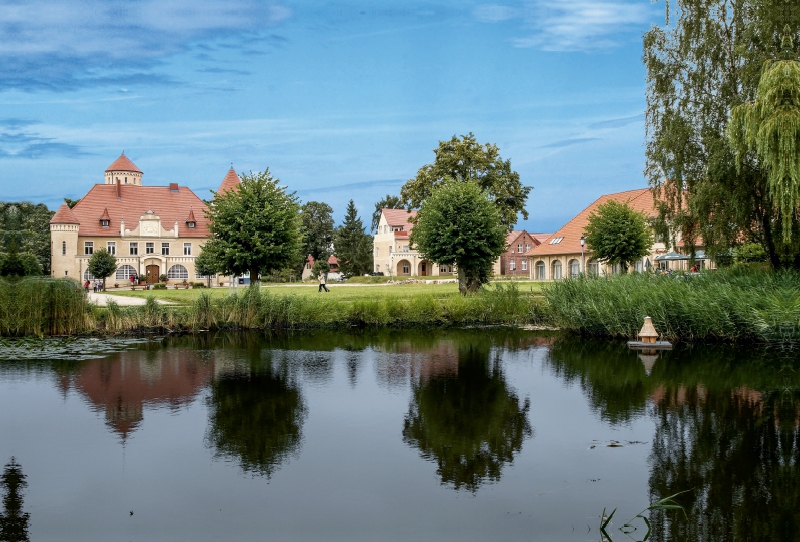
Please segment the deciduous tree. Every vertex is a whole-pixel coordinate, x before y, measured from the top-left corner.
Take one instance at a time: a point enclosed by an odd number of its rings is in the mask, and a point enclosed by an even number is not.
[[[213,252],[213,246],[208,247],[208,244],[203,247],[199,255],[195,259],[195,270],[196,274],[207,277],[207,284],[210,288],[211,275],[216,275],[219,271],[219,265]]]
[[[524,207],[531,188],[522,184],[518,173],[511,169],[510,160],[502,160],[497,145],[488,143],[479,144],[472,133],[459,138],[454,135],[451,140],[439,142],[438,148],[433,151],[436,156],[433,164],[426,165],[419,169],[415,178],[406,182],[401,189],[401,197],[408,208],[420,208],[423,203],[432,193],[435,188],[445,183],[447,179],[458,182],[474,182],[486,192],[487,196],[497,207],[502,224],[509,230],[517,221],[518,213],[527,220],[528,214]]]
[[[613,265],[620,264],[625,272],[634,261],[647,255],[653,244],[653,235],[645,215],[633,209],[626,203],[621,203],[614,200],[609,201],[597,207],[588,218],[588,224],[585,229],[586,246],[592,251],[595,258]]]
[[[800,20],[800,12],[783,0],[678,0],[667,3],[668,24],[662,27],[655,26],[644,35],[644,62],[647,70],[646,153],[646,176],[665,202],[660,208],[662,217],[681,231],[690,249],[696,240],[702,240],[710,256],[728,255],[732,246],[744,239],[762,244],[773,267],[800,266],[800,237],[796,218],[790,226],[779,217],[777,201],[769,186],[769,168],[755,150],[729,144],[727,131],[731,110],[741,104],[755,101],[764,61],[775,58],[780,51],[782,31],[786,23],[796,32]],[[790,227],[794,241],[787,243],[785,229]]]
[[[322,202],[311,201],[303,204],[300,209],[301,233],[303,238],[302,261],[304,265],[307,258],[310,254],[315,260],[327,260],[332,251],[334,229],[333,210],[330,205]]]
[[[262,172],[241,175],[241,183],[234,189],[216,193],[207,211],[212,237],[205,247],[210,246],[218,265],[218,270],[227,275],[241,275],[249,271],[251,287],[259,284],[259,275],[277,271],[292,266],[296,261],[301,247],[299,205],[294,193],[287,193],[285,188],[279,185],[279,179],[273,178],[268,169]]]
[[[102,248],[95,251],[87,263],[87,267],[90,274],[97,278],[101,278],[103,282],[103,291],[106,287],[106,279],[113,274],[114,274],[117,268],[117,261],[115,256],[111,254],[105,249]]]
[[[483,283],[488,282],[493,263],[505,249],[506,230],[497,207],[474,181],[463,182],[451,180],[434,189],[422,204],[417,216],[417,223],[411,233],[410,241],[426,259],[438,264],[456,265],[458,270],[459,289],[462,294],[477,290]]]

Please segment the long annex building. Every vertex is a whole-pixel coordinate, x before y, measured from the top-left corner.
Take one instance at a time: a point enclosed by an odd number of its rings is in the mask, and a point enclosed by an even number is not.
[[[94,185],[84,197],[72,208],[63,203],[50,221],[51,239],[51,274],[55,277],[70,277],[82,281],[93,279],[86,266],[95,250],[105,249],[117,258],[117,272],[109,279],[118,282],[128,282],[131,276],[152,283],[158,282],[162,274],[175,281],[204,279],[196,273],[194,262],[209,236],[209,223],[205,213],[207,206],[190,188],[173,183],[166,186],[146,186],[142,184],[143,173],[124,153],[105,171],[104,183]],[[217,192],[235,188],[240,181],[235,171],[231,167]]]

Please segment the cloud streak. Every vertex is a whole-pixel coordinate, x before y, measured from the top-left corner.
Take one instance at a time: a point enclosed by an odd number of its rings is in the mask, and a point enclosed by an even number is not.
[[[652,8],[641,2],[634,2],[623,0],[573,0],[567,1],[539,0],[521,8],[499,5],[483,5],[473,9],[473,15],[477,21],[485,23],[494,23],[516,19],[522,20],[524,27],[533,30],[526,36],[512,39],[512,44],[519,48],[535,48],[547,51],[587,51],[611,48],[620,45],[620,36],[640,27],[647,22]]]
[[[597,141],[602,138],[590,137],[585,138],[574,138],[561,140],[553,142],[541,146],[538,148],[562,148],[566,147],[585,143],[593,141]]]
[[[644,114],[637,115],[628,117],[612,119],[595,123],[589,124],[588,129],[602,129],[617,128],[644,121]]]
[[[55,156],[74,158],[91,154],[79,146],[57,141],[53,138],[44,136],[36,132],[20,131],[24,127],[38,124],[38,121],[17,119],[5,119],[0,121],[0,126],[4,126],[8,131],[0,132],[0,159],[38,159]]]
[[[41,90],[60,91],[99,85],[169,84],[174,82],[170,78],[153,72],[160,60],[171,54],[189,49],[192,43],[202,40],[219,40],[223,36],[228,44],[243,40],[250,44],[261,39],[263,29],[276,26],[293,15],[289,9],[276,3],[263,3],[256,0],[143,0],[135,2],[124,0],[13,0],[0,5],[0,91],[11,89],[30,91]],[[275,41],[269,36],[263,36],[265,42]]]

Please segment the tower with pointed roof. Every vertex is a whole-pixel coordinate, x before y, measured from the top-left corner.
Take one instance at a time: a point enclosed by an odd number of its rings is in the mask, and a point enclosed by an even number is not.
[[[141,186],[143,173],[125,154],[123,150],[121,155],[106,169],[104,177],[105,184],[136,185]]]
[[[76,260],[76,249],[78,241],[80,221],[65,202],[60,207],[50,221],[51,241],[51,273],[55,276],[66,276],[80,280],[79,264]]]

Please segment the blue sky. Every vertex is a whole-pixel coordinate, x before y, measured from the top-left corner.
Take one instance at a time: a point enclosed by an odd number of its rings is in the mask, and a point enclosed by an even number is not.
[[[644,187],[644,71],[641,61],[641,34],[652,24],[664,24],[664,6],[645,0],[594,0],[487,3],[467,1],[362,1],[268,3],[251,0],[10,0],[0,6],[0,199],[45,202],[54,210],[64,197],[81,198],[123,150],[144,172],[144,184],[181,183],[205,197],[218,186],[232,162],[237,172],[268,169],[303,200],[328,201],[340,221],[347,201],[353,198],[366,222],[378,198],[393,193],[423,165],[432,162],[437,141],[473,131],[479,141],[496,143],[527,186],[534,186],[527,207],[531,217],[517,225],[536,232],[553,231],[601,194]]]

